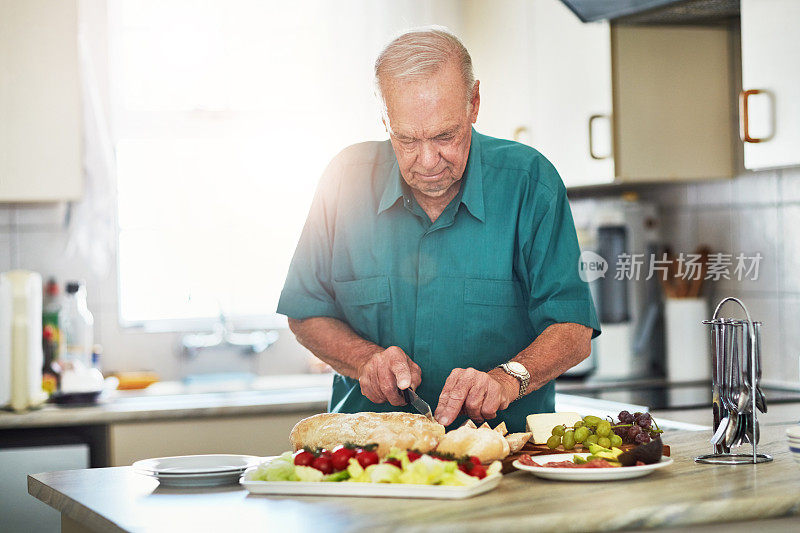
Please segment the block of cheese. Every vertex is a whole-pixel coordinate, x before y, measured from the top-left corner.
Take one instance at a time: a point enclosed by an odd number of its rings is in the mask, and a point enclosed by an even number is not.
[[[565,425],[569,427],[582,418],[578,413],[570,412],[562,412],[560,413],[551,413],[531,414],[526,417],[526,427],[527,431],[532,433],[532,441],[536,444],[545,444],[548,438],[551,436],[553,427],[557,425]]]

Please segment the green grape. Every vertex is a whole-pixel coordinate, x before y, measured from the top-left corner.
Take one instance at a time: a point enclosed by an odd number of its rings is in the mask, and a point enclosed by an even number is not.
[[[582,420],[578,420],[580,421],[575,422],[573,428],[576,430],[584,426],[584,421]]]
[[[575,442],[582,443],[589,437],[590,433],[589,429],[585,427],[580,427],[575,430],[574,434]]]
[[[614,447],[618,447],[622,444],[623,440],[622,439],[619,435],[613,434],[610,438],[610,445]]]
[[[560,437],[564,435],[565,431],[565,427],[562,425],[556,425],[552,430],[552,435]]]
[[[569,450],[573,449],[576,443],[575,437],[574,435],[574,431],[571,430],[567,430],[564,435],[562,441],[563,439],[563,445],[565,450]]]
[[[583,442],[583,444],[587,446],[590,444],[597,444],[599,439],[599,437],[595,434],[590,434]]]
[[[610,422],[606,420],[601,420],[597,426],[596,432],[599,437],[608,437],[612,433],[611,426]]]
[[[583,418],[583,420],[586,426],[592,427],[596,427],[601,420],[600,418],[592,415],[588,415]]]
[[[606,448],[610,448],[611,446],[611,442],[609,438],[605,437],[599,437],[598,440],[597,444],[602,447]]]
[[[557,448],[561,443],[561,437],[557,435],[552,435],[552,436],[548,438],[547,443],[548,448],[553,449]]]

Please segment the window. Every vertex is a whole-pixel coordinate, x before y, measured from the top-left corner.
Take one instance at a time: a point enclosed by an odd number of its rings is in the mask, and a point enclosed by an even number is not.
[[[366,140],[386,138],[372,91],[372,63],[381,46],[398,29],[431,21],[430,2],[404,3],[405,15],[397,16],[390,1],[317,1],[285,2],[263,1],[126,0],[109,4],[112,102],[118,185],[120,321],[125,325],[143,325],[158,329],[178,329],[205,324],[222,313],[266,328],[283,323],[273,312],[318,179],[329,160],[346,145]]]

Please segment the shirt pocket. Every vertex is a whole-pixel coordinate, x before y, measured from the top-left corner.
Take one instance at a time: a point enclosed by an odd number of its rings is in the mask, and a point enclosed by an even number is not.
[[[354,331],[367,340],[381,346],[387,346],[391,335],[392,314],[391,297],[389,278],[385,276],[363,278],[350,281],[333,281],[334,296],[336,303],[340,308],[347,322]]]
[[[533,341],[530,321],[528,317],[526,301],[519,283],[511,280],[500,280],[473,278],[466,278],[464,285],[464,320],[462,338],[462,358],[467,365],[486,371],[516,356],[522,349]]]

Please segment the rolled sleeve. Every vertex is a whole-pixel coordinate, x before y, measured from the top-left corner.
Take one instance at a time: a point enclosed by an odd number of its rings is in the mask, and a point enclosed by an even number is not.
[[[343,316],[335,303],[331,278],[332,242],[335,229],[335,209],[339,180],[338,164],[335,160],[329,165],[320,181],[305,224],[289,267],[286,280],[277,307],[277,312],[291,318],[300,320],[313,317],[330,317],[342,320]]]
[[[600,327],[588,284],[579,277],[579,263],[580,251],[565,188],[556,171],[543,157],[536,169],[538,176],[535,193],[523,211],[529,217],[526,222],[532,230],[527,236],[521,235],[521,255],[524,260],[529,290],[528,314],[537,336],[554,323],[576,323],[592,328],[594,337],[600,334]]]

